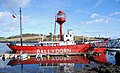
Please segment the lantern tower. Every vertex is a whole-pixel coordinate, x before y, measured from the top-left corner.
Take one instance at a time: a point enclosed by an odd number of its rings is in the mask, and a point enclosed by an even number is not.
[[[58,11],[56,18],[56,22],[60,25],[60,41],[62,41],[63,40],[62,35],[62,24],[67,21],[66,20],[65,13],[62,11]]]

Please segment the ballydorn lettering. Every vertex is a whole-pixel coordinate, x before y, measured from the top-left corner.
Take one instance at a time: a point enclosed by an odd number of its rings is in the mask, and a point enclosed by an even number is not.
[[[50,49],[52,50],[48,49],[37,49],[37,53],[44,54],[45,54],[58,53],[62,53],[60,54],[65,53],[70,53],[71,51],[71,49],[67,49],[63,48],[65,49]]]

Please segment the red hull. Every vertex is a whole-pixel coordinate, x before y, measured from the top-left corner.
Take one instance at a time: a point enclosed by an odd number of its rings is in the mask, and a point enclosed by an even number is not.
[[[50,54],[54,53],[53,54],[57,53],[58,54],[69,53],[73,53],[86,52],[91,48],[91,45],[89,44],[84,44],[76,45],[72,45],[58,46],[23,46],[11,45],[7,44],[10,49],[17,53],[20,53],[18,52],[22,51],[22,53],[34,54],[38,53],[43,54],[48,54],[52,53]]]

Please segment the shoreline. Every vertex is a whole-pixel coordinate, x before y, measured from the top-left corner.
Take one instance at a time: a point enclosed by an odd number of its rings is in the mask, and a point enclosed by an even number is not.
[[[20,43],[20,41],[0,41],[0,43],[8,43],[13,42]],[[38,41],[23,41],[23,43],[38,43]]]

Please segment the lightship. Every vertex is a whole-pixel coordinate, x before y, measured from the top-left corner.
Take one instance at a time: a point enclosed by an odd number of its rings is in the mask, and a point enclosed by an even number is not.
[[[15,52],[18,53],[23,52],[21,53],[36,54],[59,54],[74,53],[87,52],[91,47],[91,45],[89,44],[82,44],[84,43],[79,44],[75,43],[73,39],[73,34],[72,30],[68,30],[67,34],[63,35],[62,32],[62,25],[65,21],[66,23],[66,17],[64,12],[62,11],[58,11],[57,16],[56,14],[55,22],[57,22],[60,26],[60,41],[43,41],[36,43],[38,44],[32,45],[26,45],[22,44],[22,36],[21,37],[21,45],[13,44],[7,44],[7,46]],[[20,26],[21,24],[21,9],[20,11]],[[22,32],[20,32],[21,34],[22,35]]]

